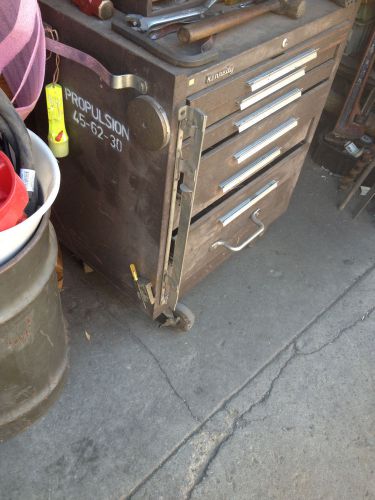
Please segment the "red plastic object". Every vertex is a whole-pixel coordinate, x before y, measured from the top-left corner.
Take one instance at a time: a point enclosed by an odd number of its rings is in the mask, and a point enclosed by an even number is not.
[[[24,210],[28,202],[28,194],[25,186],[20,178],[16,173],[12,164],[8,157],[0,150],[0,231],[3,231],[12,227],[23,221],[25,219]]]
[[[114,10],[113,4],[111,0],[72,0],[74,4],[78,6],[82,12],[86,13],[86,14],[91,16],[95,16],[103,20],[108,19],[113,16]]]

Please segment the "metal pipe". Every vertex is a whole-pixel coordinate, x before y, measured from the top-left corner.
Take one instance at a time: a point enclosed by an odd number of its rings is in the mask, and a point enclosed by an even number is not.
[[[339,206],[339,210],[343,210],[346,207],[362,184],[366,179],[375,167],[375,160],[374,160],[370,162],[370,163],[364,170],[361,174],[344,200]]]

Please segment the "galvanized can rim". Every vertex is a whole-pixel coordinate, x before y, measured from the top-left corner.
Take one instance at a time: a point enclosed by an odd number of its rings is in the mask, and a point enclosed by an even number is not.
[[[48,211],[43,217],[36,231],[30,239],[22,249],[13,257],[8,261],[2,265],[0,265],[0,275],[7,271],[18,262],[29,252],[30,248],[37,244],[37,243],[41,238],[44,232],[46,227],[49,223],[50,215],[50,211]]]

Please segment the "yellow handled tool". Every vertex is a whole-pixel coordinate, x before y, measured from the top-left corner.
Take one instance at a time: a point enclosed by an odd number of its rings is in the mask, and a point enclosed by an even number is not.
[[[134,282],[136,282],[137,283],[139,279],[138,276],[136,268],[134,264],[130,264],[130,269]]]
[[[62,86],[56,83],[52,83],[45,86],[49,126],[48,143],[50,148],[56,158],[61,158],[66,157],[69,153],[69,139],[65,128],[64,111],[62,91]]]
[[[137,289],[137,294],[143,305],[146,310],[147,308],[146,303],[145,303],[141,289],[139,283],[139,279],[135,264],[130,264],[130,269],[133,280],[136,285]]]

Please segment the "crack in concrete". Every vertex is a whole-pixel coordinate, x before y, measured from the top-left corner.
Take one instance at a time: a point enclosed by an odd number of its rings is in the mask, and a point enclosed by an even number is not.
[[[187,400],[182,397],[174,386],[167,373],[157,357],[147,345],[136,335],[132,332],[129,325],[125,325],[110,311],[106,309],[106,313],[118,324],[123,328],[125,327],[130,337],[139,345],[151,356],[161,372],[172,391],[176,396],[183,404],[188,411],[191,416],[196,422],[201,423],[201,420],[193,413]],[[91,286],[84,276],[79,280],[89,286]]]
[[[304,354],[297,351],[296,343],[302,336],[306,332],[347,295],[351,291],[359,285],[369,274],[375,270],[375,265],[373,264],[360,275],[324,309],[320,312],[298,332],[292,340],[278,352],[254,374],[251,376],[239,387],[218,407],[208,416],[203,421],[199,421],[199,425],[190,433],[176,445],[169,455],[162,460],[123,498],[126,499],[131,499],[156,473],[164,467],[166,463],[172,459],[186,443],[199,434],[202,429],[214,416],[218,414],[239,394],[257,377],[261,374],[289,349],[293,346],[294,354],[287,361],[287,366],[297,355],[309,355],[308,353]],[[117,323],[122,324],[117,317],[110,313]],[[87,285],[91,286],[89,282],[85,278],[81,280]],[[134,337],[129,327],[127,327],[129,334]],[[324,345],[318,350],[323,350],[326,345]],[[197,485],[190,490],[193,492]],[[273,385],[277,382],[274,379]],[[245,414],[250,413],[247,410]],[[327,345],[331,344],[330,340]],[[282,375],[279,373],[278,378]]]
[[[184,405],[193,419],[197,422],[200,422],[199,417],[195,416],[190,407],[188,403],[179,393],[174,386],[169,377],[167,373],[158,359],[155,355],[149,348],[138,336],[133,334],[129,332],[131,336],[153,359],[157,365],[159,369],[163,375],[167,383],[173,392],[180,400]]]
[[[284,353],[292,346],[296,344],[297,340],[337,304],[351,291],[357,287],[369,274],[375,270],[375,265],[373,264],[359,276],[322,311],[315,316],[308,324],[303,327],[291,341],[283,348],[278,352],[264,365],[254,374],[250,377],[239,387],[210,415],[197,426],[190,434],[186,435],[184,439],[171,450],[170,455],[166,457],[129,492],[127,499],[131,499],[156,473],[164,467],[167,462],[173,458],[186,443],[199,434],[203,427],[208,422],[216,415],[231,401],[239,394],[257,377],[261,374],[279,358]]]
[[[187,401],[182,397],[174,386],[167,373],[157,357],[149,347],[136,335],[131,331],[130,326],[126,325],[127,333],[142,349],[146,351],[149,356],[151,356],[154,361],[163,375],[167,383],[173,392],[176,396],[183,404],[188,411],[191,416],[196,422],[201,423],[198,417],[194,415]],[[110,311],[106,311],[108,315],[109,315],[124,329],[124,324]]]
[[[204,466],[186,496],[186,500],[190,500],[197,487],[204,482],[207,477],[208,471],[214,461],[217,457],[222,448],[234,435],[237,430],[241,428],[242,421],[247,426],[251,425],[253,422],[262,421],[269,417],[268,415],[260,419],[245,421],[245,418],[257,407],[266,403],[270,398],[276,383],[277,383],[290,363],[299,356],[303,357],[313,355],[320,352],[340,339],[344,334],[357,326],[359,323],[364,322],[375,312],[375,306],[367,311],[351,324],[341,329],[334,337],[314,351],[306,352],[298,350],[297,345],[297,340],[294,340],[291,345],[292,349],[291,355],[281,367],[276,375],[272,380],[268,389],[259,400],[254,403],[240,415],[234,419],[229,431],[217,445],[210,454]]]
[[[373,306],[360,317],[351,324],[343,328],[331,339],[327,342],[323,344],[318,348],[314,350],[306,352],[300,349],[296,346],[297,355],[305,356],[309,356],[320,352],[330,345],[334,344],[341,336],[359,324],[365,322],[375,311],[375,306]]]
[[[296,354],[295,343],[292,343],[292,352],[287,360],[283,364],[276,375],[272,380],[266,392],[259,399],[249,406],[245,411],[235,418],[228,432],[212,451],[206,463],[197,477],[194,483],[186,495],[186,500],[190,500],[196,488],[206,479],[208,471],[213,462],[216,458],[224,445],[233,437],[237,429],[241,427],[241,424],[246,416],[250,414],[255,408],[266,403],[270,397],[277,382],[280,378],[291,361],[295,358]],[[227,404],[224,409],[228,413]]]
[[[268,419],[273,417],[276,415],[267,415],[265,416],[260,418],[256,418],[251,420],[246,420],[245,423],[244,427],[246,427],[254,423],[263,422]],[[245,417],[244,415],[243,419]]]

